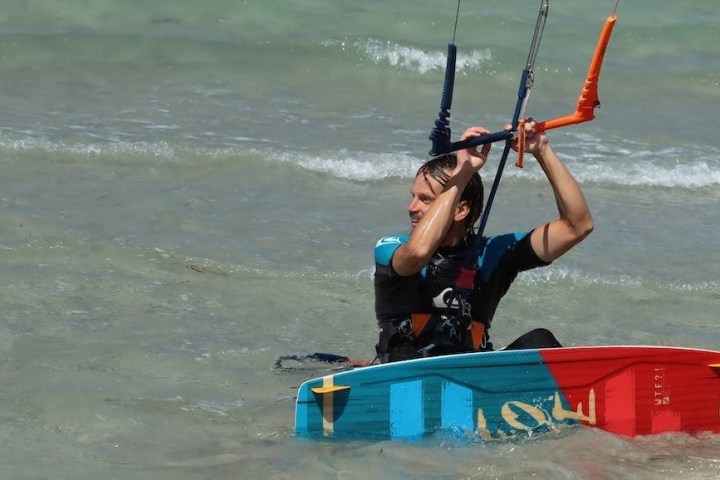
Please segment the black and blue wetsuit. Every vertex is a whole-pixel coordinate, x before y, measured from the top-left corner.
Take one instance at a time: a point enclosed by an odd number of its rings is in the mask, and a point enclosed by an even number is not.
[[[392,269],[392,257],[397,248],[409,240],[410,233],[382,237],[375,246],[376,273],[374,278],[376,316],[380,329],[379,343],[376,348],[381,363],[418,357],[492,349],[487,332],[498,305],[519,272],[546,265],[536,254],[530,244],[530,231],[481,238],[475,264],[474,287],[465,300],[460,301],[453,294],[453,289],[460,267],[465,261],[468,243],[438,249],[424,268],[414,275],[402,277]]]

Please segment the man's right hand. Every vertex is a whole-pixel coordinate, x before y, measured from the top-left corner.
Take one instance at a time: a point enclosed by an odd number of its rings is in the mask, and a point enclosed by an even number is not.
[[[458,168],[462,169],[463,166],[468,165],[470,166],[473,172],[477,172],[484,166],[491,149],[491,144],[484,144],[479,152],[476,146],[457,151]],[[461,140],[465,140],[482,136],[491,133],[490,131],[483,127],[477,126],[467,128],[461,137]]]

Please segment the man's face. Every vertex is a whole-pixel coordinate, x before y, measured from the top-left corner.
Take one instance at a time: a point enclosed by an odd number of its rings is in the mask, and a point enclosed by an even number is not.
[[[411,198],[407,206],[407,210],[411,220],[411,231],[414,230],[420,220],[430,207],[437,196],[443,191],[444,187],[435,179],[427,175],[420,173],[415,179],[411,187]]]

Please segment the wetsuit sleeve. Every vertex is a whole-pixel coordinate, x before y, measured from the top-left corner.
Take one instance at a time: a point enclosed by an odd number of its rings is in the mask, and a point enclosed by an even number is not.
[[[515,261],[519,271],[523,271],[544,266],[550,265],[551,262],[547,262],[539,258],[532,246],[530,241],[532,232],[531,231],[524,234],[517,243],[514,249],[516,258]]]
[[[392,235],[381,238],[375,245],[374,254],[376,266],[376,273],[392,277],[397,275],[397,274],[392,267],[392,256],[399,246],[407,241],[407,235]]]
[[[478,266],[486,282],[500,269],[514,277],[515,273],[551,264],[540,259],[534,251],[530,242],[531,231],[527,232],[510,233],[488,238],[487,246],[482,256],[478,260]]]

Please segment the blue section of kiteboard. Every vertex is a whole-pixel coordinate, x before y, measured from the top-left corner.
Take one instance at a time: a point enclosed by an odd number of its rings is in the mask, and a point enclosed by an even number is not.
[[[474,416],[473,408],[472,389],[455,383],[448,382],[444,382],[442,386],[441,399],[441,426],[444,428],[452,428],[457,425],[473,425]]]
[[[395,383],[390,384],[389,414],[390,430],[390,436],[393,438],[417,438],[423,436],[425,430],[424,423],[423,394],[423,383],[420,379]]]
[[[552,394],[560,389],[546,367],[538,349],[465,354],[412,360],[362,368],[305,382],[298,391],[295,432],[300,436],[318,436],[405,439],[416,439],[440,430],[486,433],[493,436],[510,434],[518,425],[532,429],[546,427],[556,400]],[[332,393],[316,393],[311,390],[329,383],[350,388]],[[566,403],[560,398],[563,408],[567,407]]]

